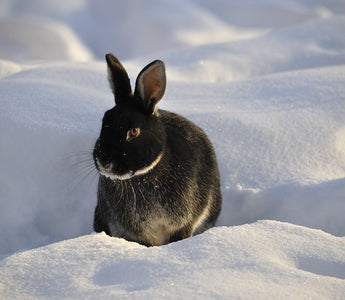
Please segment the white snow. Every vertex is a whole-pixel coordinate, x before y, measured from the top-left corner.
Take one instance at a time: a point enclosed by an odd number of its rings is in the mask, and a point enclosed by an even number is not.
[[[0,49],[0,58],[5,59],[18,61],[37,60],[62,60],[85,61],[91,60],[92,56],[89,50],[83,46],[73,32],[66,26],[62,24],[38,18],[26,18],[10,18],[0,19],[0,36],[1,40]]]
[[[0,215],[0,299],[168,298],[273,299],[343,299],[345,290],[345,1],[233,0],[145,1],[134,0],[125,2],[81,0],[68,2],[3,0],[0,4]],[[223,209],[216,227],[198,236],[164,246],[147,248],[138,244],[92,232],[93,211],[96,204],[97,175],[92,160],[92,149],[99,132],[104,111],[112,107],[114,100],[108,85],[104,55],[111,51],[120,58],[128,71],[133,83],[138,72],[151,60],[160,59],[166,62],[168,82],[166,94],[159,106],[190,118],[205,130],[215,146],[222,178]]]
[[[72,299],[119,298],[187,299],[196,298],[208,299],[213,298],[241,298],[262,299],[266,298],[297,299],[340,299],[345,290],[344,284],[345,274],[345,242],[344,238],[338,238],[323,232],[274,221],[263,221],[253,224],[234,227],[220,227],[212,229],[201,235],[176,243],[164,246],[147,248],[138,244],[108,237],[104,234],[88,235],[25,252],[15,254],[1,261],[2,276],[6,278],[2,287],[4,295],[9,295],[13,298],[47,298],[51,297],[63,299],[68,298]]]

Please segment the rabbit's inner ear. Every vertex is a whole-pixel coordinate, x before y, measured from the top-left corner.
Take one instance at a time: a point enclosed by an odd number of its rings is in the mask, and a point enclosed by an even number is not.
[[[163,61],[156,60],[144,68],[139,75],[136,82],[135,95],[139,97],[143,101],[145,106],[148,107],[152,114],[155,110],[155,106],[160,100],[163,96],[165,91],[166,85],[166,80],[165,67]]]

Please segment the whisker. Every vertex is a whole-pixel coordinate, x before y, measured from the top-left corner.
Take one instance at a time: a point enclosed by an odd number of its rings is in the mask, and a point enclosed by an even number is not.
[[[83,157],[87,156],[92,157],[92,151],[88,150],[83,151],[83,150],[81,151],[77,151],[68,153],[64,155],[64,158],[67,159],[71,159],[76,158]]]
[[[96,178],[98,174],[97,170],[93,167],[86,167],[85,170],[87,172],[79,173],[84,175],[80,178],[81,177],[77,176],[76,181],[72,182],[73,185],[72,190],[74,191],[78,188],[80,188],[83,183],[89,178],[91,178],[91,182],[89,183],[93,183]],[[88,187],[92,185],[91,184],[87,184]]]
[[[93,166],[94,166],[94,162],[92,158],[88,158],[90,159],[85,159],[74,162],[69,164],[72,167],[76,167],[80,166],[83,167],[83,164],[87,163]]]

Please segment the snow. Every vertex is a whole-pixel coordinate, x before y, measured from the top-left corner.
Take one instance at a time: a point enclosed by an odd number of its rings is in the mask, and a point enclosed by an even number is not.
[[[211,82],[242,80],[254,77],[281,72],[343,64],[345,57],[345,41],[342,34],[345,29],[345,15],[324,19],[311,20],[304,23],[273,31],[263,36],[247,40],[235,41],[219,44],[180,49],[169,51],[165,59],[172,69],[173,79],[180,80],[193,80]]]
[[[201,0],[179,1],[128,1],[124,2],[79,0],[65,2],[4,0],[0,4],[0,154],[0,299],[93,298],[166,298],[323,299],[342,299],[345,292],[345,38],[345,5],[343,1],[295,1],[251,0],[237,1],[217,0],[210,2]],[[122,60],[133,82],[139,71],[153,59],[166,61],[168,86],[160,107],[186,116],[202,127],[214,144],[220,168],[223,199],[223,209],[216,227],[198,236],[164,246],[147,248],[138,244],[92,232],[93,211],[96,204],[97,174],[93,166],[92,149],[98,135],[104,111],[112,107],[114,100],[108,85],[104,54],[111,51]]]
[[[296,295],[300,298],[339,299],[344,292],[345,266],[344,260],[345,250],[345,238],[337,238],[323,232],[289,224],[272,221],[262,221],[254,224],[231,227],[220,227],[212,229],[201,235],[183,241],[160,247],[147,248],[138,244],[108,237],[104,234],[87,235],[30,251],[15,254],[1,262],[2,276],[8,278],[2,288],[4,295],[10,295],[15,298],[20,298],[23,294],[27,298],[44,298],[52,295],[56,298],[68,298],[93,299],[97,297],[104,298],[151,298],[155,299],[198,298],[236,298],[240,297],[256,299],[272,298],[295,299]]]
[[[4,19],[0,20],[0,34],[2,41],[0,45],[0,57],[4,59],[17,61],[38,60],[61,60],[88,61],[93,57],[90,51],[83,46],[73,32],[69,28],[62,24],[37,18],[22,18],[18,19],[14,18]]]

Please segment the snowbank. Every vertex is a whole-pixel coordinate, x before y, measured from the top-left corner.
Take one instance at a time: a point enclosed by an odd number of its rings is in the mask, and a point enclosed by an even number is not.
[[[198,85],[192,83],[170,82],[169,89],[161,107],[184,114],[205,129],[214,144],[219,160],[224,198],[224,207],[221,218],[223,225],[241,224],[267,218],[288,221],[325,230],[337,235],[345,234],[343,182],[339,181],[334,184],[324,184],[345,176],[343,143],[345,135],[343,82],[345,82],[345,68],[341,66],[281,74],[239,83]],[[0,96],[3,100],[0,115],[0,128],[6,128],[2,134],[1,147],[1,192],[3,200],[0,221],[5,237],[0,241],[2,254],[92,232],[92,215],[95,204],[97,178],[91,155],[94,142],[97,137],[103,112],[113,105],[113,98],[106,82],[105,63],[98,62],[85,65],[66,63],[44,65],[15,74],[0,81]],[[305,188],[309,191],[309,197],[302,197]],[[300,186],[309,184],[317,185],[309,189]],[[279,195],[288,190],[287,197]],[[332,93],[328,92],[332,84]]]
[[[13,62],[5,60],[0,60],[0,79],[4,77],[9,76],[17,72],[21,71],[21,67]]]
[[[177,80],[192,80],[210,82],[219,82],[240,80],[269,74],[327,66],[344,64],[345,58],[345,39],[342,34],[345,30],[345,15],[319,19],[277,30],[262,36],[248,40],[234,41],[220,44],[191,47],[169,51],[162,56],[171,68],[170,78]]]
[[[17,18],[0,19],[0,36],[1,40],[0,49],[0,57],[4,59],[20,62],[35,60],[61,60],[88,61],[92,59],[92,55],[89,50],[85,48],[71,30],[66,26],[62,24],[43,19],[31,18]]]
[[[211,5],[205,0],[175,1],[147,1],[144,6],[136,0],[120,4],[108,1],[77,0],[62,4],[58,0],[25,2],[13,0],[0,3],[0,127],[1,131],[0,148],[0,299],[125,297],[144,298],[289,298],[341,299],[344,293],[345,271],[345,35],[345,6],[342,0],[292,1],[252,0],[236,1],[215,0]],[[221,172],[224,206],[216,228],[198,236],[165,246],[148,248],[102,234],[92,234],[92,221],[96,198],[97,174],[93,166],[91,152],[99,131],[104,111],[112,107],[114,101],[106,79],[106,66],[102,56],[109,51],[129,60],[123,61],[133,81],[141,68],[151,60],[159,58],[167,62],[168,88],[160,107],[186,116],[204,128],[215,146]]]
[[[75,298],[82,299],[105,298],[138,298],[169,299],[214,298],[233,299],[237,298],[256,299],[278,298],[283,299],[309,298],[318,299],[341,299],[345,292],[345,249],[345,238],[337,238],[320,231],[272,221],[265,221],[237,227],[220,227],[212,229],[201,235],[183,241],[160,247],[149,248],[122,240],[108,237],[104,234],[89,235],[13,255],[0,262],[1,274],[2,298],[12,299],[21,298],[24,294],[26,299],[49,298]]]

